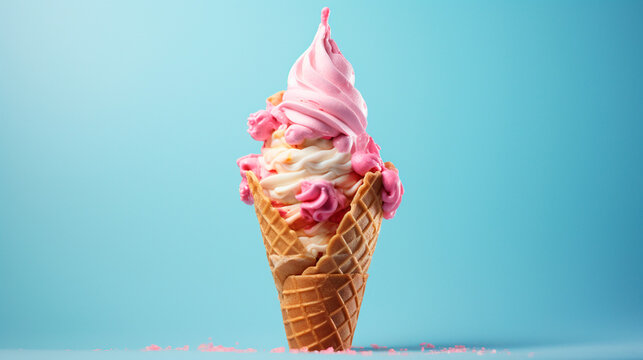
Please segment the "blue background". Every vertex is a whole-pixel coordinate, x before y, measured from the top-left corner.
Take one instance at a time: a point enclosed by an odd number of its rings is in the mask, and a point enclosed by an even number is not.
[[[246,133],[246,115],[264,106],[264,98],[285,87],[288,69],[310,43],[318,25],[321,6],[330,5],[333,37],[356,70],[356,84],[369,105],[369,132],[382,147],[382,156],[398,166],[407,192],[396,218],[383,224],[354,344],[414,345],[420,342],[512,345],[643,338],[643,145],[643,41],[642,2],[303,2],[257,2],[2,1],[0,9],[0,348],[81,349],[199,344],[211,336],[216,344],[271,348],[286,345],[280,311],[253,209],[239,202],[237,158],[260,148]]]

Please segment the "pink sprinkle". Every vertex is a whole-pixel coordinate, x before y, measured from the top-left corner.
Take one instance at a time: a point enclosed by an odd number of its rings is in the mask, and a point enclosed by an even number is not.
[[[496,353],[496,349],[492,349],[491,353],[495,354]]]
[[[448,354],[455,353],[466,353],[468,350],[465,346],[461,345],[455,345],[457,346],[445,348],[447,347],[443,347],[439,349],[441,350],[429,350],[428,353],[433,354],[440,352],[443,353],[450,353]],[[470,350],[473,352],[477,351],[475,349],[475,348]],[[423,349],[428,350],[427,348],[423,348]]]
[[[162,350],[160,346],[153,344],[150,345],[145,347],[144,351],[160,351]]]
[[[356,355],[358,355],[357,351],[350,349],[346,349],[348,350],[341,350],[334,353],[338,354]]]
[[[98,348],[93,350],[91,351],[101,351],[103,350]]]
[[[277,347],[279,348],[275,348],[269,351],[272,353],[281,353],[285,352],[285,347]]]
[[[397,352],[393,349],[389,349],[388,352],[390,353],[394,353]]]
[[[319,353],[325,354],[326,353],[333,353],[334,351],[334,350],[332,347],[328,347],[327,349],[319,351]]]
[[[180,351],[189,351],[189,345],[186,345],[182,347],[176,347],[175,350]]]
[[[374,353],[373,352],[369,350],[367,351],[360,351],[360,354],[366,356],[370,356]]]
[[[290,349],[289,352],[291,353],[295,353],[308,352],[308,351],[307,347],[302,347],[304,348],[296,349]]]
[[[221,345],[214,346],[212,342],[211,342],[206,345],[207,344],[202,344],[198,346],[198,350],[202,352],[223,352],[246,353],[255,352],[258,350],[250,348],[246,349],[237,349],[233,347],[225,347]]]
[[[387,347],[385,346],[380,346],[376,344],[371,344],[371,347],[374,349],[387,349]]]

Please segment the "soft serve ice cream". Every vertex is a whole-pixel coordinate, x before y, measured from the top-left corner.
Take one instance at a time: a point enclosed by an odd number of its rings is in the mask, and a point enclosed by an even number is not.
[[[260,154],[251,154],[238,159],[242,180],[240,187],[241,200],[250,205],[254,202],[246,178],[246,171],[252,171],[257,177],[264,192],[270,199],[273,206],[296,234],[310,256],[314,258],[324,254],[329,240],[335,233],[338,226],[367,173],[382,172],[382,207],[384,219],[392,219],[399,205],[404,191],[396,169],[386,167],[379,154],[380,148],[366,132],[367,120],[367,106],[360,93],[354,86],[355,78],[352,66],[341,53],[335,41],[331,39],[328,21],[329,9],[323,8],[321,18],[321,23],[311,45],[299,58],[290,70],[287,89],[268,98],[265,109],[251,114],[248,119],[248,131],[252,138],[264,142]]]

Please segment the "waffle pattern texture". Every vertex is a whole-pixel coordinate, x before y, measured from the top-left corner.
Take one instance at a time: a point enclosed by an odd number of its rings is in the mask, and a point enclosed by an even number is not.
[[[289,348],[294,349],[322,350],[331,347],[336,351],[350,349],[364,293],[368,270],[377,241],[383,216],[381,205],[382,177],[380,172],[367,172],[362,184],[351,202],[350,209],[341,220],[336,233],[329,241],[326,253],[318,259],[310,258],[295,233],[272,206],[270,200],[263,191],[256,176],[250,171],[245,174],[254,199],[255,209],[260,226],[269,264],[278,292]],[[387,168],[394,168],[391,163],[385,163]]]
[[[316,275],[292,276],[287,278],[282,291],[281,306],[287,338],[290,348],[306,348],[310,351],[317,350],[323,350],[331,347],[336,350],[345,350],[351,346],[365,289],[367,274],[318,274]]]

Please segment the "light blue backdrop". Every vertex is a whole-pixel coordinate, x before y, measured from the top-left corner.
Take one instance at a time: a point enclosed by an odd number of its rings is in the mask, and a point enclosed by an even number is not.
[[[269,348],[286,345],[279,308],[253,209],[239,202],[237,158],[260,148],[246,133],[246,115],[262,107],[267,96],[285,87],[288,69],[314,38],[322,5],[330,6],[333,37],[356,70],[356,84],[369,105],[369,131],[382,147],[382,156],[399,167],[407,193],[396,218],[383,224],[354,344],[414,345],[420,342],[510,345],[641,337],[643,333],[643,244],[643,50],[642,2],[298,2],[257,2],[3,1],[0,5],[0,348],[140,348],[146,345],[197,345],[211,337],[218,344]]]

